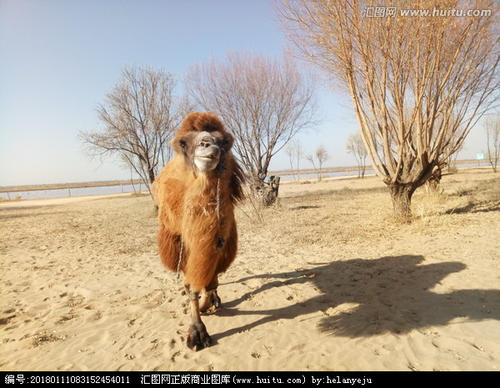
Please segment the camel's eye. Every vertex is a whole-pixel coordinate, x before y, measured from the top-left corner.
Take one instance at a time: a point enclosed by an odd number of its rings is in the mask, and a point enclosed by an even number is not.
[[[187,146],[187,144],[185,140],[181,139],[179,142],[180,145],[183,150],[185,150]]]

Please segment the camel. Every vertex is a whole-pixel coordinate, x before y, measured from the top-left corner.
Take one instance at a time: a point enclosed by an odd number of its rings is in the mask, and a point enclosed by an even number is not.
[[[184,273],[184,287],[190,301],[192,323],[189,328],[187,338],[187,347],[198,350],[211,346],[212,341],[201,318],[200,313],[218,309],[221,303],[217,291],[219,274],[226,271],[235,258],[237,249],[237,231],[234,213],[234,204],[243,199],[242,184],[245,176],[230,150],[234,141],[233,136],[225,130],[223,124],[214,113],[193,112],[187,115],[171,142],[175,155],[164,167],[153,183],[152,190],[154,199],[158,208],[158,244],[161,261],[168,270]]]

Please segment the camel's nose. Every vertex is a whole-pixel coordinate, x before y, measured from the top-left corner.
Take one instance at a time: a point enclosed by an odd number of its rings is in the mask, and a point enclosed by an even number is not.
[[[199,143],[199,146],[203,148],[207,148],[213,146],[217,145],[216,144],[215,138],[211,135],[207,133],[205,133],[203,137],[201,139]]]
[[[201,147],[207,148],[212,145],[214,145],[214,141],[210,138],[203,138],[200,144]]]

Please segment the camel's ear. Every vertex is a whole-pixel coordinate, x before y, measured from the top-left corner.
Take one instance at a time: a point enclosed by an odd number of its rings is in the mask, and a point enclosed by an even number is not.
[[[233,158],[233,166],[230,184],[231,190],[231,197],[234,204],[241,201],[245,198],[242,186],[245,181],[245,175],[243,171],[236,161]]]
[[[224,151],[229,151],[233,145],[234,141],[234,137],[230,134],[231,133],[225,132],[223,137],[222,144]]]

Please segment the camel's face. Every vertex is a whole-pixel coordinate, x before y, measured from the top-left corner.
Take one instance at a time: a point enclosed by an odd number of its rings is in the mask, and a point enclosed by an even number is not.
[[[206,172],[214,170],[217,166],[219,162],[221,151],[216,138],[208,132],[204,131],[197,134],[194,140],[194,163],[197,168],[202,172]]]

